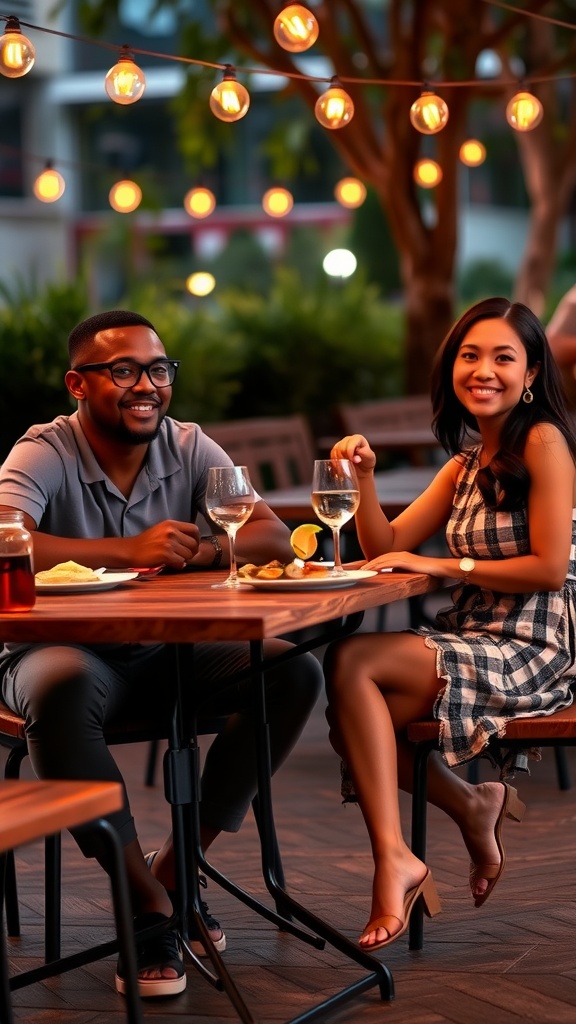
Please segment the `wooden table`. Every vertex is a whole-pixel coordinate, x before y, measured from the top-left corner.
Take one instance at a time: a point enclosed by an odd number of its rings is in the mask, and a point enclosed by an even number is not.
[[[306,1022],[377,984],[384,1000],[393,998],[393,980],[388,968],[297,902],[279,883],[272,842],[273,824],[269,747],[264,690],[264,673],[271,663],[264,660],[262,647],[264,639],[343,619],[342,632],[350,632],[360,623],[364,610],[438,589],[439,581],[420,574],[382,574],[361,582],[349,589],[284,592],[261,591],[245,586],[239,593],[212,589],[214,581],[222,582],[224,574],[208,572],[167,576],[132,581],[114,590],[76,595],[39,595],[35,607],[28,613],[0,614],[0,634],[5,642],[165,642],[173,645],[206,641],[250,641],[257,724],[256,738],[260,811],[264,827],[262,831],[263,872],[266,886],[285,916],[276,920],[287,930],[319,949],[327,942],[370,973],[289,1023]],[[206,949],[217,976],[214,983],[225,990],[242,1021],[253,1024],[253,1017],[211,942]],[[196,760],[181,748],[181,737],[171,736],[171,754],[179,769],[193,777]],[[177,847],[177,871],[179,879],[198,855],[198,836],[192,851],[186,845],[185,836]],[[203,860],[201,865],[229,891],[243,898],[242,891]],[[295,647],[288,657],[312,648],[326,639],[326,634]],[[174,812],[175,800],[171,799],[175,832],[182,821]],[[167,792],[177,791],[182,777],[167,787]],[[178,674],[178,647],[174,645],[176,678]],[[268,908],[262,908],[270,921],[276,917]],[[197,891],[192,909],[198,916]],[[252,896],[244,901],[257,910]],[[307,933],[293,923],[293,919],[306,927]]]
[[[374,476],[380,505],[388,518],[393,519],[403,511],[431,482],[438,471],[439,466],[425,466],[423,467],[408,467],[378,472]],[[310,486],[297,486],[292,488],[266,492],[261,495],[265,501],[282,520],[303,522],[314,521],[315,517],[310,500],[311,490]]]

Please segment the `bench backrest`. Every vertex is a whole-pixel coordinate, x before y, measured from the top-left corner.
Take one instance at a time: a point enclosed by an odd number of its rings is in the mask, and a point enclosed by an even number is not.
[[[432,415],[431,399],[426,394],[396,398],[377,400],[359,404],[339,406],[338,411],[344,428],[347,434],[359,433],[369,437],[372,431],[404,431],[414,429],[431,427]]]

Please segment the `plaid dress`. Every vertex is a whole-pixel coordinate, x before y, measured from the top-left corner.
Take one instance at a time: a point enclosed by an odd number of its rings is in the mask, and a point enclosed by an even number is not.
[[[567,577],[561,591],[512,594],[484,589],[472,583],[458,585],[452,592],[452,607],[440,610],[433,627],[422,626],[413,631],[425,637],[425,645],[436,650],[437,674],[445,683],[434,706],[434,715],[440,722],[441,751],[448,766],[460,765],[483,751],[492,736],[503,734],[507,719],[523,716],[550,714],[573,703],[572,687],[576,682],[576,563],[575,559],[576,513],[574,509],[570,560]],[[454,557],[470,556],[477,560],[506,558],[530,553],[526,506],[509,513],[488,509],[476,484],[480,446],[467,452],[457,485],[452,513],[446,531],[448,545]],[[526,768],[526,754],[512,757],[501,764],[503,778]]]

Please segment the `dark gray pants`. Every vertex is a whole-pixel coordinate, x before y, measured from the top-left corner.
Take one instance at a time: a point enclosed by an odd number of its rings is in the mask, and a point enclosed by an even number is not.
[[[124,781],[104,738],[104,730],[110,722],[169,722],[173,702],[173,660],[171,651],[165,646],[117,645],[74,646],[36,645],[3,661],[3,700],[24,718],[32,767],[38,777],[114,781]],[[207,754],[202,777],[201,821],[215,830],[238,831],[256,791],[256,763],[250,679],[234,680],[249,667],[249,649],[246,643],[180,645],[182,685],[189,712],[199,705],[202,715],[229,716],[225,728],[216,736]],[[296,657],[266,673],[266,692],[273,772],[280,766],[295,744],[320,692],[323,679],[319,663],[311,654]],[[125,845],[137,838],[134,822],[126,795],[123,809],[109,817]],[[73,833],[85,856],[97,853],[89,826]],[[291,646],[276,639],[265,643],[267,657]]]

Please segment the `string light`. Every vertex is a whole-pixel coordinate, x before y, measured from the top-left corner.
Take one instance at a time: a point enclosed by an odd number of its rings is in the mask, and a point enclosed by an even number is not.
[[[506,118],[511,127],[518,131],[522,132],[529,131],[536,127],[541,121],[543,116],[543,107],[539,100],[532,94],[522,90],[512,97],[506,108]]]
[[[275,187],[266,191],[262,200],[262,206],[264,210],[268,215],[279,218],[288,214],[294,205],[294,200],[292,195],[286,188]]]
[[[137,102],[144,94],[146,83],[145,77],[140,68],[136,65],[132,56],[127,47],[123,47],[122,54],[117,62],[108,72],[105,77],[105,90],[108,96],[116,103],[122,105],[127,105]]]
[[[334,194],[337,201],[343,206],[347,208],[357,208],[362,205],[366,197],[367,191],[365,186],[359,179],[352,177],[347,177],[340,180],[336,185],[334,189]]]
[[[58,171],[54,170],[50,162],[47,162],[45,169],[36,179],[33,185],[33,190],[36,197],[43,202],[48,203],[57,201],[62,195],[65,189],[65,182],[63,177]]]
[[[288,3],[275,19],[273,28],[275,39],[282,48],[290,52],[298,53],[308,50],[317,40],[319,33],[319,27],[316,18],[307,8],[300,4]]]
[[[212,292],[216,284],[216,279],[210,272],[195,272],[186,278],[186,288],[191,294],[200,297],[204,297]]]
[[[184,208],[189,215],[197,219],[203,219],[209,216],[214,210],[216,206],[216,199],[213,193],[209,189],[202,187],[197,187],[189,190],[184,199]]]
[[[116,211],[122,213],[126,213],[133,212],[140,205],[142,198],[142,192],[139,186],[133,180],[125,179],[114,184],[110,190],[109,195],[109,201],[112,208]]]
[[[442,179],[443,173],[439,164],[435,161],[429,158],[425,158],[418,161],[414,169],[413,176],[417,184],[424,188],[432,188],[439,184]]]
[[[459,151],[459,157],[461,162],[467,166],[474,167],[481,165],[484,161],[486,157],[486,148],[481,142],[475,139],[469,139],[462,144]]]
[[[34,64],[36,55],[34,46],[28,38],[22,34],[19,21],[16,17],[11,16],[7,18],[4,34],[0,38],[0,73],[9,78],[17,78],[22,77],[30,71]]]
[[[449,115],[448,107],[445,101],[431,91],[423,91],[421,95],[412,105],[410,109],[410,120],[413,126],[420,132],[427,135],[435,134],[443,129],[448,121]]]
[[[209,100],[211,112],[219,119],[226,122],[236,122],[246,115],[250,105],[250,97],[246,88],[236,80],[236,73],[229,65],[224,73],[222,82],[213,89]]]
[[[329,129],[338,129],[348,124],[354,115],[354,105],[352,99],[340,85],[337,78],[333,78],[330,88],[317,99],[315,106],[315,116],[322,126]]]

